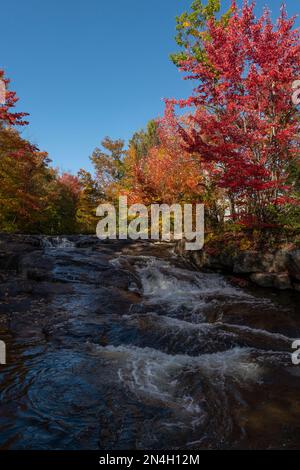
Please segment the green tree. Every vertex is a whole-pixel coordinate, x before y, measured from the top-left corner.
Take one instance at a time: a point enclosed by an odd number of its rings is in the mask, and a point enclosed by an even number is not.
[[[79,224],[80,232],[85,233],[95,233],[96,227],[98,220],[96,216],[96,209],[99,204],[104,200],[104,194],[100,190],[98,186],[97,182],[92,176],[90,172],[81,169],[78,174],[79,179],[81,187],[81,191],[79,197],[77,211],[76,216],[78,224]]]
[[[147,125],[146,130],[141,130],[135,133],[129,142],[129,148],[134,150],[137,158],[139,159],[146,156],[151,148],[159,146],[160,142],[158,131],[158,123],[154,120],[150,120]]]
[[[170,55],[171,59],[176,66],[180,66],[181,62],[192,56],[199,62],[206,62],[207,59],[203,45],[203,40],[208,37],[207,28],[207,22],[212,19],[217,19],[218,15],[219,17],[218,23],[226,25],[232,13],[232,9],[231,8],[224,14],[220,16],[221,2],[220,0],[208,0],[205,6],[201,0],[194,0],[191,6],[191,10],[176,17],[176,28],[177,34],[175,38],[178,45],[182,50],[178,52]]]
[[[47,188],[51,180],[51,176],[48,166],[49,160],[46,153],[39,152],[36,148],[20,137],[19,133],[15,130],[9,127],[0,129],[0,230],[21,232],[36,233],[41,230],[45,223],[46,215],[45,210],[47,206],[48,193]]]
[[[102,191],[105,192],[110,186],[112,184],[120,181],[124,175],[124,157],[126,153],[124,146],[124,141],[120,139],[114,140],[109,137],[105,137],[101,144],[102,148],[96,148],[91,156],[91,160],[95,168],[96,174],[97,182]]]

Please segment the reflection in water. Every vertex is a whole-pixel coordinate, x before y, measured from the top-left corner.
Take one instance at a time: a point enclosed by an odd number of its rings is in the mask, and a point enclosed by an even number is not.
[[[300,320],[297,316],[297,299],[282,297],[278,294],[246,291],[232,286],[221,275],[196,273],[180,266],[178,260],[171,258],[165,247],[144,245],[148,256],[140,254],[142,244],[131,245],[125,249],[117,245],[98,245],[91,248],[78,248],[67,239],[47,239],[44,243],[44,255],[49,261],[49,272],[44,281],[36,282],[28,289],[3,302],[0,317],[0,337],[8,343],[8,364],[1,368],[0,447],[16,449],[142,449],[255,448],[299,448],[300,390],[300,369],[291,364],[291,345],[294,338],[300,336]]]

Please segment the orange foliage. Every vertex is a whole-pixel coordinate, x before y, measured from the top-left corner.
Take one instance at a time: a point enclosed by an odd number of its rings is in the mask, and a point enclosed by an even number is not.
[[[128,193],[130,202],[142,202],[148,204],[155,202],[171,204],[177,202],[200,200],[203,190],[203,178],[200,171],[199,162],[194,161],[190,156],[182,152],[179,152],[174,149],[168,149],[163,146],[151,148],[147,156],[139,161],[134,163],[132,188]]]

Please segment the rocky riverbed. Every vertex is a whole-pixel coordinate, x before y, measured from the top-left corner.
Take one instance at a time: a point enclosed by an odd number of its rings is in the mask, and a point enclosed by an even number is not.
[[[300,448],[300,367],[291,364],[292,341],[300,336],[299,294],[292,290],[284,292],[237,286],[221,274],[198,272],[176,254],[173,244],[102,242],[93,237],[42,237],[1,235],[0,240],[0,339],[7,345],[7,364],[0,367],[0,449],[144,449],[277,448]]]
[[[217,252],[211,253],[206,248],[198,251],[185,251],[185,242],[181,241],[176,243],[176,253],[184,258],[192,265],[203,271],[230,273],[236,276],[242,276],[260,287],[284,290],[294,290],[300,293],[300,249],[292,245],[282,249],[264,250],[229,250],[225,243]]]

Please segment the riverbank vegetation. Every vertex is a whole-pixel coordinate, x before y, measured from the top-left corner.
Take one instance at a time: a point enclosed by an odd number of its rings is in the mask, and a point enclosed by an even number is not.
[[[194,0],[190,10],[177,18],[177,43],[180,49],[170,57],[185,79],[194,81],[194,90],[191,96],[179,100],[167,99],[164,117],[149,121],[146,129],[135,133],[126,147],[123,140],[114,140],[106,137],[90,157],[95,169],[94,174],[82,169],[77,175],[63,174],[51,167],[48,156],[22,137],[20,130],[27,124],[25,113],[13,113],[17,99],[14,92],[7,92],[5,105],[0,106],[0,231],[54,234],[81,233],[94,233],[97,221],[95,210],[98,204],[105,201],[115,202],[120,194],[127,195],[130,202],[150,203],[205,203],[207,239],[212,244],[235,240],[241,250],[265,243],[277,245],[299,240],[300,224],[299,115],[299,110],[292,100],[292,85],[300,76],[300,35],[294,24],[294,18],[289,18],[283,6],[277,21],[273,22],[267,9],[256,19],[254,12],[255,5],[246,3],[240,10],[233,0],[230,10],[221,16],[221,1],[209,0],[205,5],[199,0]],[[9,84],[0,70],[0,78]]]

